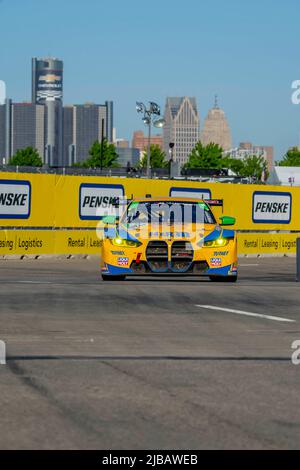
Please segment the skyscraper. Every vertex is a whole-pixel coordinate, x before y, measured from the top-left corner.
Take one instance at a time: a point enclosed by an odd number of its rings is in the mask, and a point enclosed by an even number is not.
[[[33,58],[32,61],[32,102],[38,104],[45,104],[45,101],[63,101],[63,63],[60,59],[50,58],[41,59]]]
[[[46,136],[44,160],[46,164],[53,166],[63,166],[63,117],[62,113],[63,93],[63,62],[55,58],[40,58],[42,59],[32,58],[32,102],[36,104],[43,104],[46,108]]]
[[[223,110],[219,108],[218,103],[217,97],[216,95],[214,107],[209,111],[207,116],[205,120],[203,129],[201,132],[201,140],[202,144],[207,145],[210,143],[214,143],[220,145],[224,151],[231,149],[232,144],[231,137],[231,133],[227,119]]]
[[[189,156],[196,143],[199,141],[199,129],[200,121],[197,109],[196,99],[189,97],[168,97],[166,101],[165,112],[164,116],[166,123],[163,132],[163,146],[167,156],[169,151],[169,144],[174,143],[173,155],[174,161],[179,163],[180,166],[187,162]]]
[[[105,106],[105,114],[106,132],[105,136],[108,141],[112,143],[113,141],[113,101],[105,101],[105,105],[100,105],[104,108]]]
[[[105,104],[98,104],[90,103],[79,105],[65,106],[63,110],[63,143],[64,161],[69,165],[75,162],[80,162],[88,158],[89,154],[89,150],[95,141],[100,141],[105,138],[112,143],[113,131],[113,101],[106,101]]]
[[[30,146],[37,150],[40,156],[43,155],[44,145],[44,114],[45,108],[41,105],[37,105],[30,103],[13,103],[11,106],[11,155],[15,154],[17,150],[23,149]]]
[[[45,107],[42,105],[38,105],[31,103],[12,103],[11,100],[6,100],[6,104],[0,106],[0,150],[1,164],[4,158],[6,163],[8,163],[10,158],[18,151],[27,147],[32,147],[38,151],[41,158],[43,157],[44,147],[44,135]]]
[[[64,106],[63,111],[63,157],[64,165],[71,166],[75,161],[75,151],[73,143],[73,131],[74,127],[73,122],[74,107],[71,105],[69,106]]]

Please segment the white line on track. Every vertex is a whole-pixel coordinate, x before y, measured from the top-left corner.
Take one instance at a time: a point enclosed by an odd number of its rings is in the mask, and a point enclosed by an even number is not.
[[[14,281],[15,283],[26,284],[54,284],[53,282],[47,281],[35,281],[27,280],[21,281],[22,280],[18,281]]]
[[[256,267],[260,265],[258,263],[254,264],[254,263],[249,264],[251,263],[247,264],[239,263],[239,266],[245,267],[249,267],[253,266]]]
[[[196,305],[196,307],[199,307],[205,309],[215,310],[227,312],[242,315],[261,318],[275,321],[284,322],[295,322],[295,320],[286,318],[268,315],[250,312],[243,311],[220,307],[216,306],[206,305]]]

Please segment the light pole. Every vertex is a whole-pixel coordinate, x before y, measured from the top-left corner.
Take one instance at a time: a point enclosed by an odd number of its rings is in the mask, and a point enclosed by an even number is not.
[[[169,145],[169,178],[171,178],[172,174],[173,155],[174,148],[175,144],[172,142],[170,142]]]
[[[157,118],[161,113],[159,105],[153,102],[149,102],[148,110],[144,103],[140,102],[136,102],[136,108],[137,112],[143,114],[143,119],[144,124],[148,126],[148,133],[147,156],[147,178],[151,178],[150,155],[151,157],[151,126],[159,128],[163,128],[165,124],[165,120],[162,118]]]

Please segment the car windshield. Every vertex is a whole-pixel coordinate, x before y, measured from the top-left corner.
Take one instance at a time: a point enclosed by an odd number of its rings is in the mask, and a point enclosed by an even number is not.
[[[122,219],[122,223],[132,226],[140,226],[152,223],[153,224],[187,224],[191,223],[204,224],[215,224],[216,221],[211,210],[207,204],[203,202],[162,201],[151,201],[147,202],[134,202],[129,205]]]

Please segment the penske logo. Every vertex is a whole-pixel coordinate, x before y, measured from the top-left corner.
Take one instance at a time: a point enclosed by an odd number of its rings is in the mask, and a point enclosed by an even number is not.
[[[111,196],[112,197],[106,196],[94,196],[88,195],[84,197],[83,204],[83,208],[87,207],[92,208],[107,207],[115,205],[119,203],[120,199],[119,197],[115,197]]]
[[[96,220],[108,215],[117,215],[117,206],[121,198],[124,198],[124,188],[122,185],[88,184],[83,184],[80,186],[79,197],[79,215],[82,220]]]
[[[283,193],[277,192],[259,191],[253,193],[253,202],[252,217],[254,223],[290,223],[291,218],[292,204],[292,197],[291,193],[281,192]]]
[[[31,204],[31,186],[29,181],[4,180],[0,180],[0,218],[29,218],[30,214]]]

